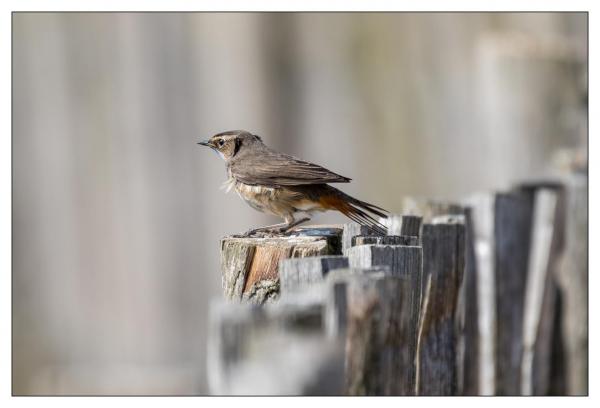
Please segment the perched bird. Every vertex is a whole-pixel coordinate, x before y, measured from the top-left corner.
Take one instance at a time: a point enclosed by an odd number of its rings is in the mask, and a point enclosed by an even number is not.
[[[284,219],[284,223],[253,229],[243,234],[248,236],[260,233],[286,233],[299,224],[310,220],[310,217],[294,218],[297,213],[310,214],[317,211],[337,210],[356,222],[369,227],[377,234],[386,235],[387,229],[374,216],[387,218],[387,211],[374,205],[358,200],[331,186],[327,183],[348,183],[351,179],[335,173],[320,166],[273,150],[265,145],[260,137],[243,130],[235,130],[220,133],[198,144],[209,147],[218,153],[226,163],[228,178],[225,184],[228,191],[232,188],[253,208],[259,211],[276,215]]]

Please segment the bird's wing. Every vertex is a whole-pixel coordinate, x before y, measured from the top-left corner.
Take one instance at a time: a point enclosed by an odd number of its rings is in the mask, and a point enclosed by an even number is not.
[[[298,159],[294,157],[280,153],[272,152],[265,154],[251,156],[244,159],[230,164],[230,169],[232,174],[235,179],[245,184],[254,185],[277,186],[288,186],[314,184],[337,183],[347,183],[352,179],[337,174],[318,165]]]

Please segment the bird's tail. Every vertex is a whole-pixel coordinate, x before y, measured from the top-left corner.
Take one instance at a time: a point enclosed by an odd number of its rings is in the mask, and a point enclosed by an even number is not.
[[[382,235],[387,235],[387,227],[377,220],[375,216],[387,218],[388,211],[382,208],[354,198],[331,186],[327,186],[332,190],[330,194],[322,196],[320,200],[322,205],[326,208],[334,209],[342,213],[352,220],[362,225],[367,226],[372,229],[375,234]]]

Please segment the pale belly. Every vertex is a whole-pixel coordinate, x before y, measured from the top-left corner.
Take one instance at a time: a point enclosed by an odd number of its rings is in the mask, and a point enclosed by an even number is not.
[[[233,186],[240,197],[250,206],[258,211],[272,214],[283,217],[292,215],[296,212],[306,212],[323,211],[317,203],[309,200],[300,193],[284,188],[277,188],[262,186],[255,186],[233,181]]]

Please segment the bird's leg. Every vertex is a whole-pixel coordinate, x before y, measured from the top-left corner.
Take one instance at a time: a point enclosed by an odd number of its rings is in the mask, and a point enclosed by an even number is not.
[[[245,237],[246,237],[254,235],[261,232],[272,232],[277,229],[280,229],[288,225],[285,222],[281,223],[263,227],[253,229],[249,230],[243,234],[241,235]]]
[[[309,221],[310,221],[311,218],[309,217],[305,217],[293,222],[286,225],[284,230],[280,232],[289,232],[293,227],[297,226],[302,223]]]
[[[270,233],[279,234],[286,233],[294,227],[302,223],[309,221],[310,219],[309,217],[305,217],[299,220],[295,220],[293,216],[285,216],[285,222],[269,226],[252,229],[243,234],[242,236],[246,237],[254,235],[258,233]]]

